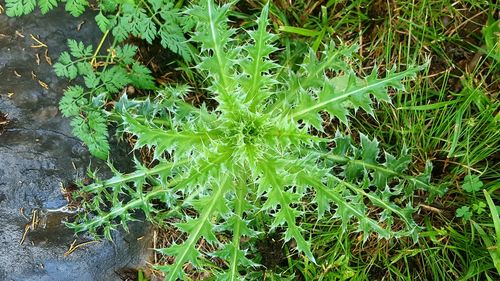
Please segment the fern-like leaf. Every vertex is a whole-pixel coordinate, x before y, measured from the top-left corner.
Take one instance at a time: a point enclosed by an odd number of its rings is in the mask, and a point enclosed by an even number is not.
[[[107,159],[109,148],[107,126],[107,121],[101,112],[92,111],[87,113],[87,116],[83,117],[78,116],[74,117],[71,123],[73,130],[73,134],[83,140],[83,142],[87,145],[90,152],[95,156],[102,159]]]
[[[192,52],[189,47],[188,43],[183,35],[183,31],[179,26],[175,24],[171,24],[170,22],[167,22],[161,26],[159,31],[159,35],[161,39],[161,45],[164,47],[169,49],[175,53],[179,54],[184,60],[190,62],[192,59]]]
[[[152,89],[156,89],[156,86],[153,79],[151,71],[145,66],[139,63],[135,62],[132,65],[131,70],[128,76],[130,83],[139,89],[146,89],[150,90]]]
[[[102,11],[96,15],[95,20],[99,28],[103,33],[107,31],[110,25],[110,21],[107,17],[103,15]]]
[[[88,0],[66,0],[66,2],[65,9],[73,16],[77,17],[81,15],[89,5]]]
[[[59,107],[62,113],[66,117],[71,117],[78,116],[82,110],[82,106],[86,104],[87,100],[83,97],[84,95],[84,89],[79,86],[72,86],[65,90],[64,95],[59,104]]]
[[[88,45],[86,48],[83,42],[77,42],[76,40],[68,39],[68,46],[70,50],[70,54],[74,57],[78,59],[90,56],[92,55],[93,50],[91,45]]]
[[[40,8],[42,14],[46,14],[49,11],[55,8],[58,4],[57,0],[38,0],[38,4]]]
[[[20,16],[28,14],[32,12],[35,8],[36,4],[36,0],[6,0],[6,12],[7,16]]]

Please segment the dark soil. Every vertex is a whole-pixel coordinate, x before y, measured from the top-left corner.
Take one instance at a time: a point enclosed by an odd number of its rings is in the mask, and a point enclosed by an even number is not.
[[[122,281],[137,281],[138,279],[138,270],[136,269],[130,268],[126,268],[116,272],[116,274],[120,277]]]
[[[281,265],[286,262],[286,256],[284,250],[284,245],[280,234],[275,233],[273,234],[269,234],[262,239],[257,242],[257,249],[260,254],[262,258],[261,263],[265,268],[270,269],[274,268]]]

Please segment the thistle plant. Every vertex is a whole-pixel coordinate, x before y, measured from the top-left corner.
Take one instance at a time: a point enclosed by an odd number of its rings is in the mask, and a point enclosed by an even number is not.
[[[344,231],[355,228],[366,241],[371,234],[386,239],[405,236],[417,237],[419,228],[412,218],[413,209],[409,195],[416,189],[423,189],[433,193],[441,193],[429,184],[430,166],[419,176],[404,174],[411,157],[404,150],[400,158],[381,152],[376,140],[361,134],[359,144],[350,137],[338,132],[329,138],[312,132],[323,132],[323,120],[337,119],[347,124],[350,112],[361,109],[369,113],[374,112],[373,101],[390,102],[388,89],[404,90],[402,81],[415,75],[423,66],[409,68],[402,72],[388,70],[383,78],[379,78],[377,67],[365,78],[358,78],[350,62],[357,47],[326,45],[319,55],[311,51],[296,71],[282,66],[270,56],[279,49],[273,44],[278,37],[268,31],[268,5],[264,7],[254,30],[246,32],[247,40],[235,40],[237,30],[229,27],[227,22],[228,4],[220,7],[207,0],[186,12],[198,22],[191,39],[202,48],[196,69],[206,77],[207,95],[217,102],[211,110],[204,105],[194,106],[184,99],[191,89],[184,85],[170,86],[158,92],[154,98],[130,99],[124,94],[111,114],[118,117],[121,129],[135,138],[135,149],[153,149],[156,166],[149,168],[137,161],[136,171],[125,175],[116,170],[113,178],[101,180],[93,175],[95,183],[82,187],[80,195],[86,199],[82,205],[86,209],[71,226],[78,231],[102,232],[106,237],[121,224],[125,229],[138,211],[142,211],[147,219],[157,223],[168,224],[187,235],[169,247],[156,250],[165,255],[174,257],[174,263],[156,267],[166,273],[166,280],[186,279],[185,265],[189,263],[199,270],[207,269],[209,258],[216,257],[225,262],[225,267],[209,269],[221,280],[241,280],[259,263],[252,244],[265,231],[280,233],[284,242],[294,239],[297,253],[315,263],[315,257],[300,223],[306,210],[314,207],[318,216],[332,216],[340,218]],[[200,246],[201,240],[218,250],[206,253]]]

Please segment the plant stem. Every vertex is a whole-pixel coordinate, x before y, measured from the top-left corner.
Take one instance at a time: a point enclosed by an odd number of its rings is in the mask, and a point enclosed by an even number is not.
[[[95,51],[90,63],[92,64],[90,65],[95,65],[97,56],[101,49],[111,29],[107,29],[100,41],[98,46]]]

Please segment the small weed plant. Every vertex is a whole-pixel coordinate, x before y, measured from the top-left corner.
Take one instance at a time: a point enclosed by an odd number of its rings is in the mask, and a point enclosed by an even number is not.
[[[254,30],[245,32],[246,38],[236,39],[237,30],[229,27],[227,17],[230,5],[218,6],[208,0],[185,11],[197,22],[191,41],[201,46],[196,69],[206,77],[206,94],[216,102],[212,109],[205,105],[195,106],[184,100],[190,89],[184,85],[170,86],[158,91],[153,98],[130,99],[124,94],[107,115],[117,120],[122,131],[135,137],[135,149],[153,149],[155,166],[150,169],[136,160],[136,171],[124,175],[117,170],[112,178],[103,181],[94,175],[94,184],[83,186],[80,192],[85,210],[71,226],[77,230],[103,234],[111,240],[111,231],[121,225],[126,229],[128,224],[141,210],[147,219],[156,223],[167,224],[185,234],[169,247],[156,250],[173,258],[173,263],[156,266],[166,274],[166,280],[187,279],[185,268],[188,263],[198,270],[209,270],[220,280],[241,280],[253,274],[253,268],[259,267],[259,256],[253,243],[269,231],[279,233],[285,242],[294,240],[297,253],[314,262],[315,257],[300,223],[304,213],[314,209],[318,217],[331,216],[341,218],[343,231],[353,225],[366,241],[371,234],[386,239],[405,236],[417,239],[419,227],[413,219],[411,196],[415,189],[423,189],[433,194],[443,193],[429,184],[431,166],[427,165],[423,175],[410,176],[405,171],[412,158],[405,151],[398,157],[380,151],[377,141],[364,135],[359,135],[359,142],[338,132],[331,137],[322,137],[323,122],[336,118],[347,125],[350,111],[359,109],[373,113],[372,97],[380,102],[390,102],[388,89],[403,90],[402,80],[411,77],[424,67],[413,67],[401,72],[390,70],[380,79],[376,67],[368,77],[360,78],[351,67],[351,60],[357,47],[326,45],[320,55],[311,50],[296,71],[281,65],[271,57],[279,49],[273,44],[277,36],[267,31],[269,6],[264,7]],[[64,111],[76,113],[79,104],[77,100],[60,104]],[[214,258],[224,262],[223,267],[213,265]],[[110,87],[113,81],[101,80],[103,87]],[[75,96],[81,96],[82,88],[74,87]]]
[[[105,160],[108,156],[109,150],[107,125],[108,119],[103,110],[107,102],[114,100],[126,85],[131,85],[138,89],[147,90],[156,89],[156,85],[149,69],[135,59],[139,47],[129,44],[123,44],[130,37],[141,38],[151,45],[157,38],[161,45],[177,54],[186,62],[190,62],[192,58],[192,49],[183,34],[192,28],[194,22],[180,12],[173,0],[144,0],[138,1],[102,0],[97,2],[99,11],[95,18],[96,23],[103,33],[102,39],[96,48],[74,40],[68,39],[69,51],[62,53],[54,67],[55,73],[59,76],[72,80],[78,77],[84,77],[84,87],[77,85],[71,86],[65,91],[64,96],[60,104],[60,108],[64,116],[72,118],[73,133],[85,143],[92,155]],[[65,8],[72,16],[80,16],[89,6],[89,2],[85,0],[6,0],[6,15],[11,16],[20,16],[32,13],[37,5],[40,9],[41,13],[44,14],[57,7],[60,2],[65,2]],[[111,45],[104,53],[102,50],[108,37],[112,37]]]
[[[161,44],[165,47],[182,56],[184,60],[191,61],[191,51],[184,37],[184,32],[192,27],[193,22],[179,13],[179,8],[173,0],[98,0],[97,4],[99,11],[95,18],[97,25],[106,37],[110,32],[114,36],[115,42],[120,43],[132,36],[146,40],[150,45],[157,38],[161,39]],[[57,7],[59,3],[65,3],[65,10],[75,17],[82,15],[90,5],[89,0],[6,0],[6,14],[9,16],[19,16],[26,15],[34,11],[38,5],[42,14],[46,14],[51,10]]]

